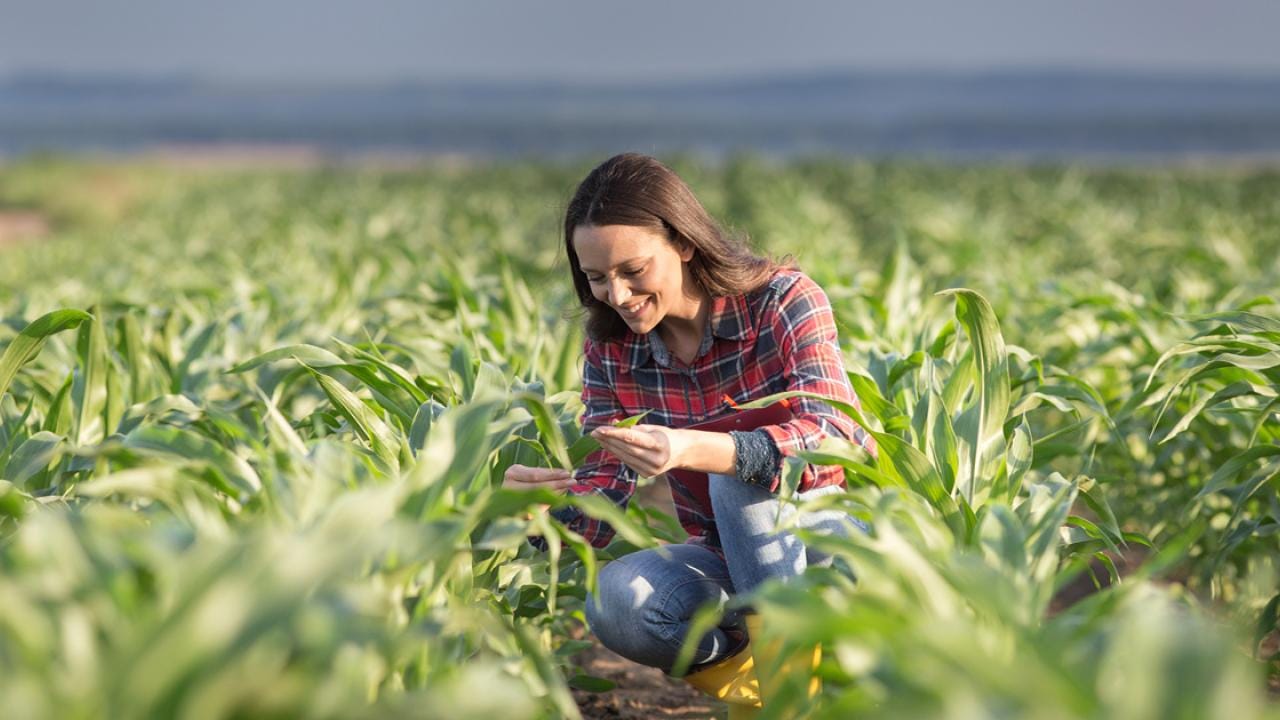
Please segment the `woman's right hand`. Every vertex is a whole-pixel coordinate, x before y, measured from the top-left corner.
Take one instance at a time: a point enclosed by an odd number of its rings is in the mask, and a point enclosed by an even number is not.
[[[574,484],[572,472],[567,470],[552,468],[538,468],[516,464],[511,466],[505,471],[503,485],[504,489],[523,491],[543,489],[559,492],[566,490]]]

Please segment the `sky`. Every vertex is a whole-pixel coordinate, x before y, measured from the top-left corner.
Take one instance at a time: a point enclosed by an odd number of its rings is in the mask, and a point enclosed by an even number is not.
[[[641,2],[562,0],[371,0],[344,3],[319,0],[0,0],[0,75],[22,71],[110,74],[195,75],[227,80],[328,82],[507,78],[573,81],[661,81],[790,74],[814,70],[981,70],[1031,68],[1090,69],[1170,73],[1280,73],[1280,0],[891,0],[868,2],[825,0],[648,0]]]

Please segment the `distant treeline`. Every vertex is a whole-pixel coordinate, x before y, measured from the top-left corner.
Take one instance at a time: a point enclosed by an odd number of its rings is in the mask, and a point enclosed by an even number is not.
[[[786,155],[835,152],[890,155],[1172,158],[1204,154],[1235,156],[1280,155],[1280,76],[1170,76],[1043,71],[1015,73],[842,73],[662,84],[574,84],[547,82],[406,82],[363,85],[244,85],[187,77],[89,77],[28,73],[0,79],[0,154],[13,155],[37,151],[142,150],[159,145],[221,143],[301,144],[334,153],[391,150],[489,155],[568,155],[632,148],[653,152],[690,151],[717,154],[743,149]]]

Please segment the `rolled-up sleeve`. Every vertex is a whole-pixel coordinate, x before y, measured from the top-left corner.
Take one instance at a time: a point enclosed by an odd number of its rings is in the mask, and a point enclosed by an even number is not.
[[[855,406],[859,405],[846,374],[838,343],[835,322],[827,296],[815,282],[803,275],[783,295],[777,304],[777,312],[768,318],[776,340],[788,391],[804,391],[835,398]],[[772,438],[783,457],[794,456],[798,451],[816,448],[823,439],[831,436],[849,440],[874,453],[874,441],[865,431],[845,415],[825,402],[806,398],[791,398],[794,419],[786,423],[759,428]],[[843,483],[844,475],[840,467],[808,464],[804,469],[799,485],[800,491]],[[775,476],[769,490],[777,491],[780,477]]]
[[[583,434],[588,434],[597,427],[612,424],[627,417],[614,391],[614,383],[607,373],[602,352],[597,344],[589,340],[584,345],[583,386],[581,397],[585,409],[582,418]],[[587,455],[579,467],[574,469],[575,484],[567,491],[572,495],[598,494],[624,509],[634,491],[636,483],[636,472],[602,449],[598,449]],[[580,534],[594,547],[601,548],[607,545],[614,536],[614,529],[607,523],[590,517],[574,506],[551,511],[553,516],[571,530]]]

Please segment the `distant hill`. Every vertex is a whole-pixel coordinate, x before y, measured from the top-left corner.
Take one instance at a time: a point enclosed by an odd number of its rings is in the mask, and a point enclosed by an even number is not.
[[[29,73],[0,78],[0,154],[12,155],[41,150],[102,150],[126,152],[173,144],[239,143],[304,145],[325,152],[397,151],[491,155],[568,155],[630,148],[656,152],[686,150],[717,154],[743,149],[775,154],[849,153],[878,155],[1171,158],[1205,154],[1233,156],[1280,155],[1280,77],[1174,76],[1056,71],[985,73],[829,73],[667,84],[461,83],[391,83],[376,85],[235,85],[197,78],[85,77]]]

